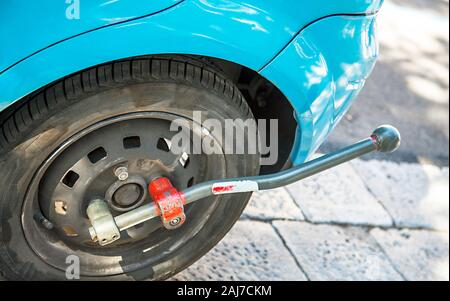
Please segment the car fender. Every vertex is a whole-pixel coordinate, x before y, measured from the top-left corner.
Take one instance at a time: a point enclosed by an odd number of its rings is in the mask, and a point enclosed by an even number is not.
[[[128,0],[124,1],[98,0],[93,1],[75,0],[42,0],[38,1],[18,0],[2,0],[0,4],[0,40],[6,47],[0,47],[0,72],[14,64],[39,51],[54,44],[83,33],[107,26],[145,16],[151,15],[175,5],[184,0]]]
[[[366,80],[372,72],[379,54],[378,41],[376,37],[376,15],[367,15],[363,16],[333,16],[317,21],[306,28],[270,63],[260,72],[283,92],[293,106],[298,126],[295,145],[291,158],[294,164],[299,164],[307,160],[324,141],[347,111],[353,101],[362,89]]]
[[[213,57],[230,61],[258,72],[276,85],[291,103],[294,108],[299,127],[292,160],[295,164],[303,162],[324,140],[344,111],[337,115],[329,103],[336,104],[336,86],[339,75],[338,61],[353,63],[360,58],[366,65],[365,57],[357,55],[362,51],[371,49],[374,45],[363,45],[366,31],[347,46],[356,48],[356,54],[345,55],[342,51],[333,59],[332,42],[325,43],[326,38],[339,43],[344,24],[338,22],[338,28],[326,26],[315,31],[307,30],[327,19],[344,15],[362,18],[377,12],[383,0],[351,0],[346,1],[324,0],[284,0],[282,6],[278,0],[234,0],[182,0],[163,10],[140,17],[122,20],[80,33],[37,50],[6,68],[0,72],[0,111],[33,92],[74,73],[104,63],[127,58],[156,54],[189,54]],[[301,47],[301,41],[310,45],[314,53],[312,59],[301,55],[302,49],[289,56],[292,47]],[[318,64],[324,65],[325,74],[319,74],[320,82],[309,91],[307,75],[316,76],[321,69],[313,69]],[[343,108],[358,93],[359,87],[350,96],[346,94],[342,97]],[[13,53],[19,46],[15,46],[2,54]],[[364,71],[361,75],[367,76],[369,72]],[[335,65],[330,65],[333,60],[337,61]],[[55,23],[56,28],[62,24]]]
[[[19,15],[20,27],[10,19],[15,17],[12,8],[28,9],[29,1],[17,0],[18,4],[9,9],[1,9],[2,23],[0,34],[0,39],[8,42],[9,47],[2,47],[0,54],[2,65],[9,65],[0,72],[0,111],[30,93],[61,78],[90,67],[115,60],[144,55],[159,54],[194,54],[224,59],[257,71],[261,70],[274,57],[297,35],[300,30],[312,22],[325,16],[344,13],[359,14],[372,13],[378,9],[383,0],[348,0],[344,1],[326,0],[285,0],[281,3],[277,0],[184,0],[178,1],[160,0],[142,12],[148,13],[172,3],[169,8],[136,19],[136,1],[125,0],[119,1],[109,1],[103,0],[96,6],[85,8],[89,13],[84,13],[82,1],[80,20],[66,20],[53,16],[57,13],[54,8],[40,13],[39,18],[51,18],[52,22],[44,22],[46,28],[35,24],[35,19],[30,12]],[[79,26],[80,30],[92,28],[84,32],[75,33],[74,29],[78,21],[90,24],[89,26]],[[101,26],[105,16],[115,16],[113,23]],[[106,3],[123,3],[114,9],[104,5],[103,10],[98,7]],[[55,42],[54,28],[64,33],[58,35],[62,40]],[[60,14],[64,16],[66,7],[56,5]],[[54,0],[42,0],[42,4],[54,3]],[[9,2],[4,2],[0,6],[8,8]],[[21,59],[17,58],[16,53],[21,53]]]

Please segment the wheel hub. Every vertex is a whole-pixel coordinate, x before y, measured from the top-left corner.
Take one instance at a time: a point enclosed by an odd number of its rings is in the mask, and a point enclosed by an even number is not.
[[[128,209],[128,208],[133,206],[134,205],[140,200],[142,195],[143,195],[143,191],[142,187],[137,184],[131,183],[123,186],[116,190],[114,194],[113,195],[112,202],[113,202],[115,206],[117,206]]]
[[[113,183],[108,189],[105,195],[105,199],[106,199],[109,205],[114,211],[121,212],[126,212],[138,207],[144,203],[148,198],[146,186],[146,181],[144,177],[137,175],[133,175],[124,180],[118,180]]]

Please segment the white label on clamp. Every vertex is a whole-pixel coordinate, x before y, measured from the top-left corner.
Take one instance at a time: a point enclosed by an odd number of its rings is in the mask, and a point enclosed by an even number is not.
[[[257,191],[259,190],[259,187],[257,182],[253,181],[250,181],[246,180],[248,181],[233,181],[218,183],[213,184],[212,189],[212,193],[215,195],[225,194],[238,193]]]

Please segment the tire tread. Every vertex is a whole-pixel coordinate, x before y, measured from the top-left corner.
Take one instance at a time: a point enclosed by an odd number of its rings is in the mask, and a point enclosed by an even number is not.
[[[224,97],[235,103],[249,118],[253,117],[246,101],[236,86],[222,74],[219,69],[203,60],[199,61],[190,57],[178,56],[171,57],[147,57],[114,62],[98,66],[79,72],[42,89],[24,101],[22,105],[11,114],[1,123],[0,140],[0,154],[5,153],[14,148],[34,125],[34,123],[50,116],[56,110],[70,102],[77,101],[85,97],[106,89],[133,82],[169,81],[194,85],[198,85]]]

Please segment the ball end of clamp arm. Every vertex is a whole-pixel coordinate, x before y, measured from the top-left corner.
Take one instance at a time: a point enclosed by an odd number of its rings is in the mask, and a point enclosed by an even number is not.
[[[401,136],[399,132],[395,127],[388,125],[382,125],[375,130],[372,134],[371,137],[376,145],[379,152],[387,153],[391,153],[395,151],[400,147],[401,141]]]

